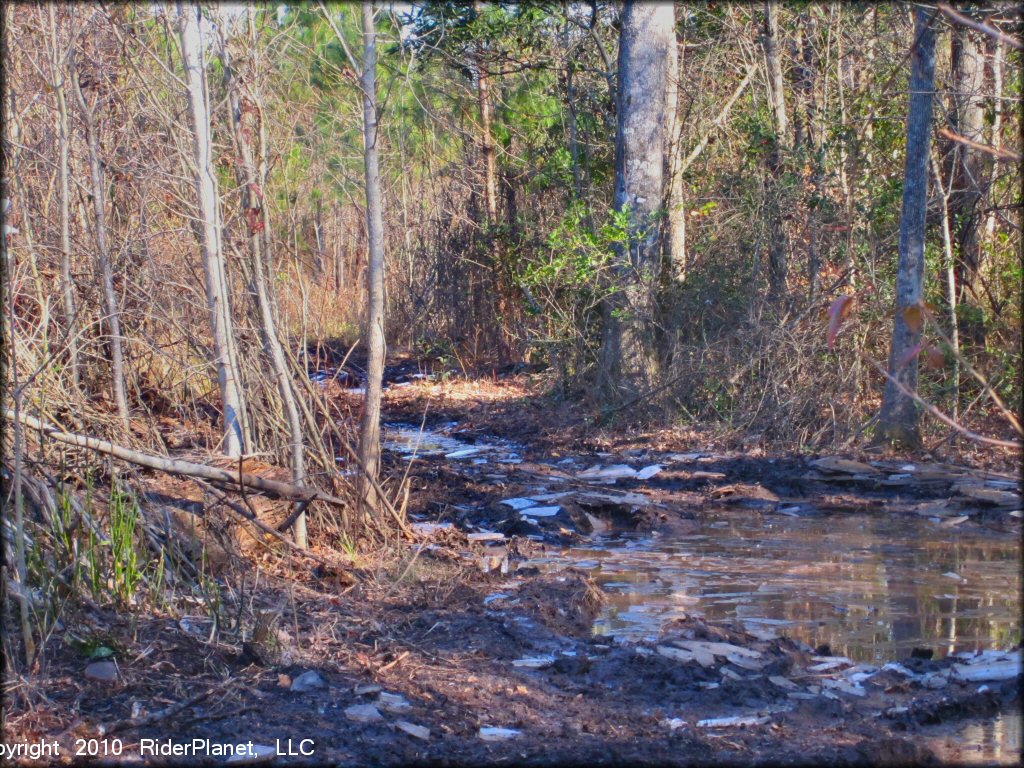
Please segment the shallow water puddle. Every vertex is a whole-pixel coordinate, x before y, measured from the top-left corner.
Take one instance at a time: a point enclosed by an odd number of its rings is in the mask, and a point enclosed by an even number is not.
[[[942,726],[935,729],[938,733],[932,733],[924,737],[924,742],[942,762],[963,765],[1019,765],[1022,747],[1021,734],[1021,712],[1019,708],[999,713],[991,720],[973,720],[967,724],[959,723],[952,726]]]
[[[694,613],[711,620],[740,620],[750,632],[783,634],[815,646],[828,643],[833,653],[871,664],[908,656],[913,648],[930,648],[937,658],[956,651],[1008,647],[1020,641],[1021,543],[1016,537],[977,527],[941,527],[921,517],[850,513],[811,517],[764,513],[749,508],[703,511],[696,531],[678,536],[618,532],[526,563],[544,568],[574,567],[589,571],[608,596],[608,605],[595,624],[594,633],[635,640],[655,637],[667,622]],[[442,456],[469,475],[487,477],[483,464],[520,463],[520,445],[493,438],[467,442],[452,435],[456,422],[425,431],[406,424],[385,424],[384,447],[405,456]],[[555,510],[562,480],[556,474],[545,478],[553,493],[505,500],[506,506]],[[580,458],[579,467],[588,468],[592,460]],[[598,467],[580,470],[600,475]]]
[[[740,619],[749,630],[772,631],[815,645],[827,643],[833,652],[864,662],[880,662],[908,655],[914,647],[932,648],[937,657],[959,650],[1008,646],[1020,640],[1020,541],[982,531],[942,531],[922,520],[855,514],[808,519],[762,515],[747,511],[727,511],[705,515],[696,534],[671,538],[621,533],[544,559],[543,564],[587,568],[608,594],[609,605],[594,627],[596,633],[632,639],[654,636],[665,622],[689,614],[700,614],[711,620]]]

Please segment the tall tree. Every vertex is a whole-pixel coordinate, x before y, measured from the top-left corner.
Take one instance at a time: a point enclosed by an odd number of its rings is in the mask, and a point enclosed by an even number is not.
[[[956,262],[956,274],[959,291],[958,303],[975,306],[975,311],[961,312],[961,335],[984,343],[984,329],[981,320],[978,282],[982,256],[979,233],[982,214],[981,203],[987,189],[992,169],[991,156],[975,147],[950,140],[947,151],[949,176],[952,180],[949,205]],[[984,143],[986,129],[984,88],[985,84],[984,44],[977,32],[962,26],[955,26],[952,32],[951,57],[951,76],[952,84],[950,122],[953,131],[977,144]]]
[[[497,222],[497,173],[496,152],[492,124],[492,98],[490,92],[490,76],[485,58],[486,39],[477,39],[473,56],[475,73],[477,84],[477,93],[480,115],[480,128],[481,152],[484,165],[484,198],[488,225],[493,227]],[[479,0],[473,3],[474,16],[479,15],[482,9]]]
[[[368,239],[367,306],[363,343],[368,356],[365,406],[360,429],[358,452],[363,469],[360,494],[369,509],[375,509],[378,503],[375,489],[380,457],[380,417],[385,349],[384,320],[384,263],[383,198],[380,180],[376,86],[377,48],[374,5],[370,2],[362,4],[363,54],[360,82],[362,94],[364,137],[364,159],[366,214]]]
[[[216,178],[214,172],[210,133],[210,113],[200,32],[200,11],[197,5],[179,2],[177,6],[179,18],[179,31],[185,74],[192,139],[195,184],[198,201],[200,240],[214,356],[223,411],[224,441],[223,450],[226,455],[236,457],[245,452],[244,404],[236,357],[233,353],[233,334],[228,285],[222,243],[222,228]]]
[[[761,37],[766,67],[769,105],[774,124],[774,135],[771,148],[766,158],[770,182],[768,186],[767,215],[769,231],[769,281],[772,298],[778,299],[786,292],[788,264],[787,250],[788,246],[781,207],[782,175],[783,154],[788,147],[788,117],[785,96],[783,71],[779,48],[779,30],[777,2],[772,0],[765,3],[763,28]]]
[[[220,35],[219,48],[237,157],[235,165],[237,179],[242,191],[241,203],[247,228],[251,262],[251,289],[255,299],[257,320],[265,355],[271,364],[289,433],[292,480],[298,486],[305,480],[305,446],[301,419],[286,358],[278,335],[271,298],[272,287],[268,287],[265,273],[264,244],[262,233],[267,225],[264,216],[264,180],[259,173],[253,146],[261,119],[256,101],[243,92],[243,86],[234,70],[224,30],[226,24],[222,23],[218,29]],[[304,513],[295,518],[294,533],[296,544],[305,550],[307,546],[306,522]],[[249,11],[251,53],[256,56],[251,7]],[[251,87],[256,89],[254,78],[250,78]]]
[[[614,402],[630,396],[649,385],[657,373],[657,357],[654,343],[655,293],[660,265],[662,228],[660,218],[664,214],[666,196],[665,155],[669,145],[668,76],[676,53],[673,6],[669,3],[627,2],[623,10],[618,66],[618,117],[615,152],[614,210],[626,217],[626,233],[614,267],[615,289],[605,301],[597,386],[604,400]]]
[[[50,62],[50,85],[56,97],[57,111],[58,181],[60,216],[60,238],[62,299],[67,337],[68,363],[72,385],[76,390],[80,390],[80,364],[77,315],[72,274],[72,259],[70,217],[71,194],[70,187],[69,149],[71,140],[66,95],[66,53],[60,45],[54,5],[47,5],[49,26]]]
[[[73,66],[72,81],[74,92],[85,126],[89,160],[91,188],[96,241],[96,251],[100,269],[101,291],[105,317],[105,324],[109,332],[112,388],[115,405],[124,429],[128,427],[129,414],[125,386],[125,377],[120,307],[115,290],[109,246],[106,213],[106,184],[101,152],[100,127],[98,123],[98,111],[103,98],[97,82],[92,81],[95,97],[91,101],[86,97],[83,70]]]
[[[928,169],[932,115],[935,60],[935,32],[931,25],[932,11],[918,7],[914,16],[914,38],[911,50],[911,71],[909,81],[909,103],[906,124],[906,149],[900,223],[894,328],[888,366],[888,376],[876,430],[876,442],[915,446],[919,445],[918,414],[915,402],[907,393],[916,391],[918,380],[917,356],[914,352],[921,339],[923,313],[920,307],[922,298]]]

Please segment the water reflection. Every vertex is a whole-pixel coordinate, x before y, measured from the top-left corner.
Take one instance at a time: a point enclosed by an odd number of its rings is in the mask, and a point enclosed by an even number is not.
[[[946,725],[937,730],[946,732],[939,735],[925,736],[925,743],[939,758],[942,762],[963,765],[1019,765],[1021,757],[1021,713],[1018,708],[1005,713],[1001,713],[991,720],[979,721],[955,725],[952,730]]]
[[[931,647],[937,657],[958,650],[1008,646],[1020,641],[1020,543],[1016,538],[976,529],[946,530],[924,520],[853,514],[806,519],[724,511],[706,516],[697,535],[674,538],[619,534],[584,547],[565,551],[549,561],[589,568],[608,594],[609,605],[595,626],[595,632],[635,639],[655,635],[663,622],[695,612],[711,619],[741,619],[750,628],[771,629],[814,645],[828,643],[833,651],[861,661],[882,661],[908,655],[912,647]]]

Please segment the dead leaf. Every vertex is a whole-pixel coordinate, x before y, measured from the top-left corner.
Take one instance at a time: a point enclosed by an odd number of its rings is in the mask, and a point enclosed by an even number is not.
[[[907,366],[911,361],[918,357],[923,347],[923,343],[919,343],[910,348],[901,356],[896,365],[896,370],[900,370]]]
[[[841,326],[852,310],[853,300],[853,296],[848,294],[837,297],[828,308],[829,323],[826,338],[828,348],[832,349]]]
[[[864,463],[839,457],[832,456],[830,457],[823,457],[811,462],[811,465],[817,469],[827,472],[847,474],[859,474],[863,473],[876,474],[880,471],[873,466]]]
[[[928,346],[926,349],[926,353],[927,367],[933,370],[939,370],[946,366],[946,358],[944,353],[939,349],[933,346]]]
[[[925,311],[923,305],[919,302],[906,307],[902,311],[903,320],[909,329],[914,333],[920,332],[924,325]]]

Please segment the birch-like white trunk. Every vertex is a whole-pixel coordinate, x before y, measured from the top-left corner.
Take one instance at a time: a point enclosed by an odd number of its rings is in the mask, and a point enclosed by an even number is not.
[[[232,326],[226,273],[221,237],[221,225],[217,187],[212,159],[210,132],[210,114],[206,90],[200,31],[200,14],[198,6],[179,2],[177,6],[179,18],[179,29],[193,142],[194,173],[198,202],[200,241],[212,338],[212,348],[222,403],[224,426],[223,452],[228,456],[237,457],[245,451],[244,411],[239,377],[235,357],[232,353]]]

